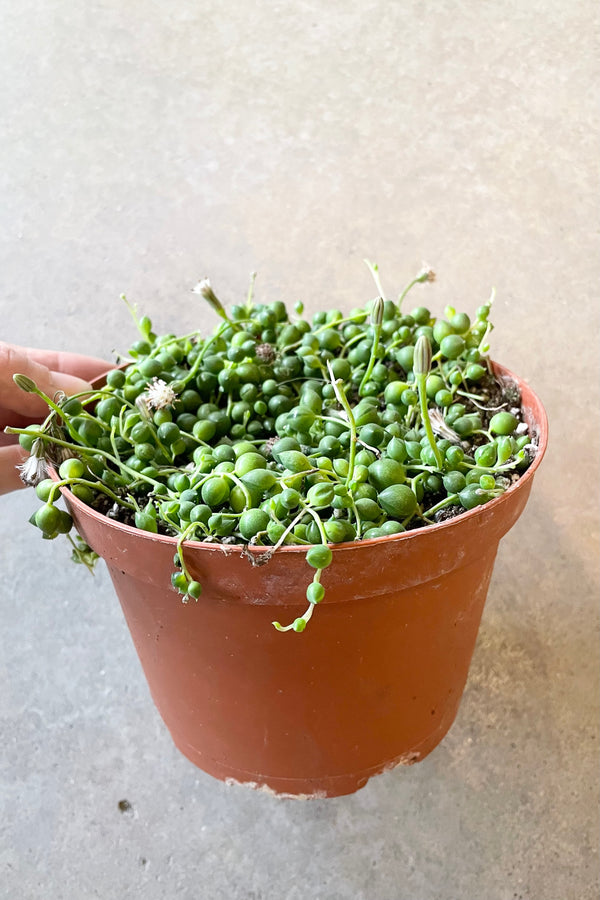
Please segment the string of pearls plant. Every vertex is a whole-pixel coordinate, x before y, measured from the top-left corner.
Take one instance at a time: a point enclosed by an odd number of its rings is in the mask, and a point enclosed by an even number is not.
[[[283,302],[255,303],[253,276],[246,302],[226,310],[206,279],[193,288],[222,319],[212,334],[156,335],[150,320],[128,305],[141,335],[129,350],[131,362],[108,373],[105,387],[86,395],[46,397],[26,375],[13,376],[21,389],[42,395],[50,411],[43,425],[9,429],[31,453],[20,473],[44,504],[30,518],[48,540],[72,530],[71,516],[56,505],[62,486],[92,508],[141,530],[178,537],[172,584],[185,602],[201,597],[201,584],[191,578],[185,563],[185,542],[198,541],[264,547],[262,554],[247,554],[254,564],[266,563],[281,545],[304,545],[313,576],[306,590],[307,611],[289,624],[272,623],[280,631],[302,632],[325,594],[321,576],[333,558],[329,545],[388,536],[433,524],[483,504],[505,491],[528,466],[537,448],[522,416],[516,386],[496,381],[488,359],[491,299],[477,309],[473,319],[449,306],[438,319],[424,305],[405,312],[402,306],[410,290],[436,278],[426,266],[393,301],[384,295],[377,266],[367,261],[379,293],[371,303],[345,314],[335,309],[305,319],[301,302],[291,318]],[[75,560],[91,568],[97,555],[78,537],[70,538]],[[58,481],[46,476],[48,463],[58,471]]]

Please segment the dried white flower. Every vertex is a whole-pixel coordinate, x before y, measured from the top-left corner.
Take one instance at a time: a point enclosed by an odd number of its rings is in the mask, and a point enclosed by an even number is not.
[[[196,284],[192,290],[193,293],[200,294],[209,304],[213,310],[221,316],[225,318],[226,316],[224,308],[221,302],[215,294],[210,281],[208,278],[204,278]]]
[[[423,263],[421,269],[417,275],[415,280],[422,283],[427,282],[433,282],[437,279],[434,271],[427,263]]]
[[[34,487],[47,477],[47,472],[45,459],[32,454],[21,465],[17,466],[21,480],[25,485]]]
[[[157,410],[172,404],[176,399],[176,394],[171,385],[160,379],[154,378],[144,395],[145,404],[152,409]]]
[[[204,295],[205,292],[212,290],[210,279],[207,277],[202,279],[192,288],[192,292],[199,294]]]
[[[435,433],[448,440],[459,445],[461,442],[461,438],[445,421],[441,412],[437,409],[434,408],[429,410],[429,416],[432,428]]]

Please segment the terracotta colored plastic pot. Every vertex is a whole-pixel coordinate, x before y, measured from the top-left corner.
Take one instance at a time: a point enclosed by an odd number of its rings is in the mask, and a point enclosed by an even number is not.
[[[197,766],[220,779],[244,783],[281,794],[330,797],[350,793],[364,785],[370,777],[394,766],[420,761],[437,746],[455,718],[467,676],[499,541],[522,513],[547,443],[547,423],[542,404],[526,384],[520,383],[526,417],[540,444],[536,459],[521,479],[501,497],[447,522],[395,536],[335,546],[332,565],[322,573],[327,594],[304,633],[279,634],[271,625],[272,620],[291,621],[306,609],[305,589],[312,577],[303,548],[283,547],[263,566],[253,566],[239,547],[197,543],[185,544],[185,560],[192,576],[204,586],[200,600],[185,604],[170,585],[176,541],[122,525],[95,513],[65,490],[67,502],[80,534],[106,560],[155,703],[178,748]],[[497,365],[497,373],[515,377]]]

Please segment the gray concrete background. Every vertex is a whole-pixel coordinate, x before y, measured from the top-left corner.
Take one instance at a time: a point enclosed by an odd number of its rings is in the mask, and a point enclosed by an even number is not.
[[[376,259],[392,294],[427,260],[439,275],[421,296],[438,313],[448,301],[471,311],[497,286],[493,355],[531,382],[547,405],[552,443],[522,519],[501,546],[467,689],[457,721],[443,744],[421,765],[380,776],[355,796],[301,804],[227,787],[198,771],[177,753],[155,711],[107,574],[101,567],[95,580],[69,563],[66,544],[42,542],[27,523],[36,500],[28,491],[1,499],[0,566],[2,574],[0,896],[11,899],[188,898],[262,900],[588,900],[597,897],[598,591],[597,345],[598,323],[598,13],[591,0],[516,2],[269,2],[87,2],[1,2],[1,337],[15,342],[106,355],[125,349],[134,336],[120,292],[137,301],[163,331],[213,324],[188,289],[206,274],[227,302],[244,296],[250,271],[258,269],[257,296],[348,308],[374,294],[362,257]]]

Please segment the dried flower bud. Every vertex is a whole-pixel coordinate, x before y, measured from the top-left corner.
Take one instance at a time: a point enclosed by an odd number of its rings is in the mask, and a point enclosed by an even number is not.
[[[415,345],[413,361],[413,370],[416,376],[426,376],[430,372],[432,356],[432,350],[430,341],[427,335],[420,335]]]
[[[222,317],[226,318],[225,310],[220,300],[218,299],[213,290],[209,279],[205,278],[198,282],[192,290],[193,293],[200,294],[209,304],[214,311]]]
[[[419,283],[432,282],[436,281],[436,275],[432,268],[428,264],[423,264],[422,268],[414,280]]]
[[[381,326],[383,320],[384,304],[384,299],[380,296],[374,300],[371,309],[370,320],[370,324],[376,327]]]

